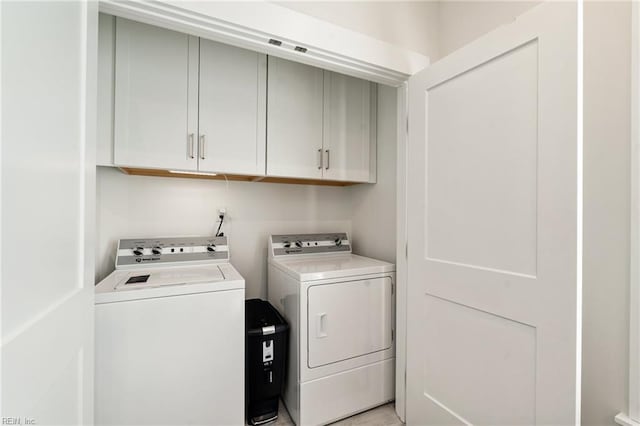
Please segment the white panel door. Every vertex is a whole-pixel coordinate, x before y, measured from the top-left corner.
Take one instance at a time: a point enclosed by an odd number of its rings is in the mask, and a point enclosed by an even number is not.
[[[372,106],[372,88],[373,84],[365,80],[360,79],[329,71],[324,71],[324,119],[323,146],[324,152],[323,173],[324,179],[357,182],[367,182],[370,177],[371,118]]]
[[[579,423],[579,393],[580,255],[580,171],[577,95],[577,29],[578,8],[574,2],[541,4],[512,23],[484,36],[411,78],[409,83],[408,252],[407,424],[566,425]]]
[[[114,161],[116,165],[149,168],[189,170],[197,170],[197,122],[198,38],[184,34],[124,19],[116,18],[115,110],[114,137]]]
[[[273,57],[268,57],[268,66],[267,161],[267,175],[276,176],[320,179],[322,175],[323,91],[323,70],[310,66]]]
[[[93,297],[95,210],[95,139],[98,7],[96,2],[71,2],[1,2],[0,7],[2,95],[1,212],[1,273],[2,351],[0,416],[5,424],[72,425],[93,424]]]
[[[214,42],[209,40],[200,39],[199,112],[199,171],[240,174],[263,175],[265,171],[266,137],[266,55]]]
[[[308,366],[312,368],[388,349],[392,344],[391,334],[392,330],[392,282],[390,277],[378,278],[312,286],[308,290],[308,316],[307,320],[308,352]]]

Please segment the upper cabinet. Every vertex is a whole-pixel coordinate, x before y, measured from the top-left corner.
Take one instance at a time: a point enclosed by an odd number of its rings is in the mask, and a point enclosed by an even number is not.
[[[114,75],[115,53],[115,17],[99,13],[98,59],[97,98],[97,124],[96,164],[102,166],[114,165],[113,152],[113,127],[114,119],[113,115],[114,105]]]
[[[331,180],[362,182],[367,182],[373,177],[371,168],[375,166],[375,158],[376,138],[375,138],[377,86],[367,81],[329,71],[324,71],[324,115],[323,148],[324,152],[323,171],[323,178]]]
[[[267,65],[266,55],[202,39],[200,45],[199,128],[199,170],[209,172],[223,172],[232,174],[265,175],[266,87]]]
[[[364,80],[251,51],[145,24],[101,14],[99,24],[99,67],[97,164],[117,166],[132,173],[164,174],[168,171],[214,173],[245,180],[281,181],[320,180],[342,184],[376,181],[376,121],[377,85]]]
[[[361,182],[375,181],[375,153],[376,143],[375,134],[376,92],[377,86],[367,81],[277,58],[269,57],[267,137],[267,176],[319,179],[338,181]]]
[[[323,85],[323,70],[310,66],[269,56],[268,90],[267,143],[267,175],[271,176],[322,179]]]
[[[180,33],[123,19],[116,18],[115,81],[114,162],[118,166],[187,170],[197,170],[198,162],[196,150],[198,93],[197,89],[198,69],[198,38]]]
[[[256,175],[265,174],[266,55],[225,45],[153,26],[116,18],[114,164],[123,167],[162,169]]]

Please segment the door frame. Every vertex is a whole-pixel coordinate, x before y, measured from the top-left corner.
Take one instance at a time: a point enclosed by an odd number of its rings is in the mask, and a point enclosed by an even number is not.
[[[408,83],[405,83],[397,89],[397,121],[396,200],[396,328],[396,397],[395,406],[396,412],[402,421],[406,423],[406,382],[407,376],[406,369],[407,351],[407,318],[408,288],[407,284],[408,270],[408,220],[407,216],[408,156]]]
[[[640,113],[640,5],[636,2],[632,2],[631,47],[631,127],[630,131],[631,139],[631,154],[630,165],[631,179],[630,186],[631,190],[630,199],[630,234],[629,285],[630,295],[629,318],[629,375],[628,390],[629,396],[627,413],[619,413],[615,418],[616,423],[625,426],[640,426],[640,284],[640,125],[638,121]]]

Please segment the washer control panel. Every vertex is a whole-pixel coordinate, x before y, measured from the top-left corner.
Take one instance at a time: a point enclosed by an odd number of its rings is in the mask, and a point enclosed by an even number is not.
[[[116,269],[122,267],[129,267],[144,266],[152,264],[172,264],[184,262],[193,262],[204,263],[214,261],[229,262],[229,252],[227,242],[227,237],[220,237],[204,236],[202,237],[145,238],[137,239],[123,239],[119,240],[116,259]]]
[[[322,234],[302,234],[274,235],[270,236],[269,247],[271,256],[285,256],[305,254],[338,253],[351,253],[351,245],[348,237],[346,233],[324,233]]]

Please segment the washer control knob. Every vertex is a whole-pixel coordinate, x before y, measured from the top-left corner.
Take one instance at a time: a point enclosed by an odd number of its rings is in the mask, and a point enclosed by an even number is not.
[[[143,249],[142,247],[138,247],[133,250],[134,255],[139,256],[143,255]]]
[[[159,255],[162,254],[162,249],[159,247],[155,247],[152,249],[152,253],[155,255]]]
[[[334,241],[336,246],[338,246],[338,247],[342,245],[342,239],[338,237]]]
[[[302,242],[299,240],[298,239],[295,243],[295,245],[299,248],[303,247],[302,246]]]
[[[283,242],[284,249],[285,248],[289,248],[291,247],[291,243],[288,241],[287,241]]]
[[[215,252],[215,244],[211,244],[207,246],[207,251],[210,252]]]

